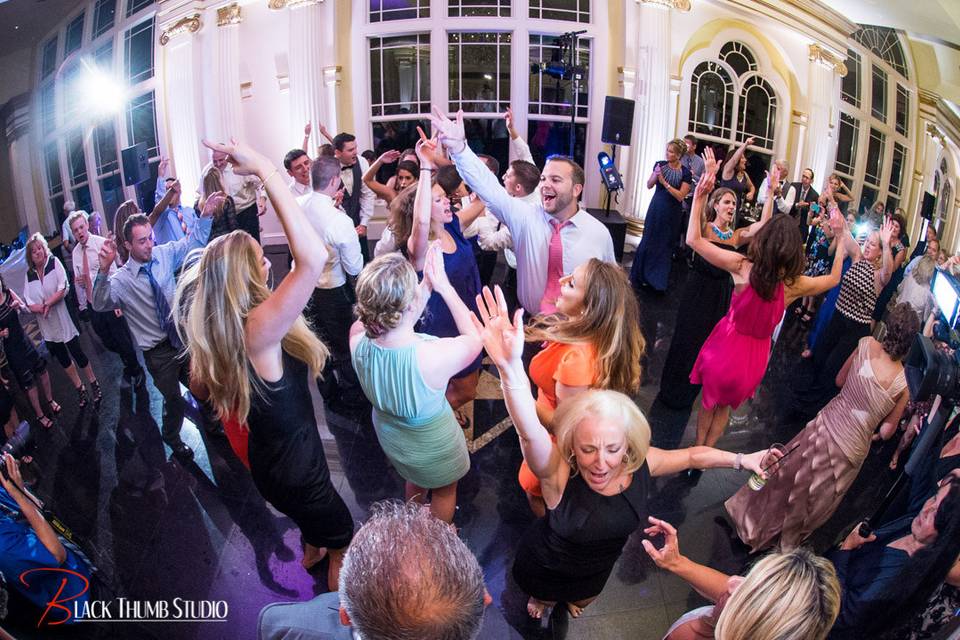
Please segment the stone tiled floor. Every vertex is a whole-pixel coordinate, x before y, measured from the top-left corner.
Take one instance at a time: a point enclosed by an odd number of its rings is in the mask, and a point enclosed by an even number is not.
[[[62,372],[52,365],[56,389],[66,408],[55,430],[37,434],[36,460],[29,472],[37,494],[78,533],[86,538],[106,592],[138,599],[187,599],[226,600],[230,605],[228,622],[207,624],[79,625],[63,635],[74,637],[241,639],[254,638],[258,611],[268,602],[306,599],[326,590],[325,579],[314,579],[299,567],[299,536],[291,521],[272,510],[258,495],[244,467],[232,455],[225,441],[204,437],[188,419],[184,439],[198,452],[194,464],[171,462],[159,436],[160,396],[151,388],[137,395],[110,382],[120,379],[119,361],[110,353],[100,353],[93,366],[105,384],[105,397],[99,412],[78,410]],[[489,591],[508,620],[527,637],[539,637],[525,616],[525,597],[508,577],[516,542],[533,519],[515,479],[521,457],[515,431],[502,425],[507,412],[489,379],[475,405],[471,471],[461,483],[456,525],[484,568]],[[568,639],[657,639],[680,614],[704,603],[683,581],[655,568],[634,535],[604,591],[582,618],[570,622]],[[678,526],[683,553],[726,572],[742,571],[746,563],[745,549],[732,541],[717,519],[722,519],[722,504],[747,478],[743,472],[709,470],[695,486],[683,478],[660,479],[650,502],[652,512]],[[358,522],[363,522],[370,504],[377,499],[402,497],[402,484],[381,453],[369,422],[326,412],[315,392],[315,405],[334,482]],[[765,381],[756,399],[738,413],[719,446],[742,451],[756,450],[775,440],[784,442],[803,425],[780,418],[779,408],[788,394],[801,336],[794,327],[786,326],[776,346]],[[679,262],[668,296],[641,296],[642,311],[649,327],[657,326],[650,365],[653,383],[642,388],[637,400],[656,428],[686,423],[684,443],[692,441],[693,416],[651,410],[676,313],[677,295],[686,271]],[[867,511],[886,479],[880,462],[871,461],[840,512],[813,540],[823,549],[843,526]],[[48,637],[23,620],[7,627],[18,638]],[[95,351],[93,332],[84,330],[84,345]]]

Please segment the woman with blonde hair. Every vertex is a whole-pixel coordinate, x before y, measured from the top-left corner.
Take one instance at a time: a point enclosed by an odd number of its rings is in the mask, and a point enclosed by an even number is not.
[[[88,404],[87,391],[77,369],[82,372],[83,377],[90,386],[94,405],[99,404],[102,399],[102,390],[79,341],[79,333],[71,318],[64,299],[69,291],[69,284],[65,270],[60,260],[51,254],[43,234],[35,233],[26,244],[27,269],[24,286],[24,301],[28,309],[35,314],[42,335],[49,351],[61,365],[76,390],[80,409]],[[43,421],[43,426],[50,426]]]
[[[233,198],[228,195],[219,202],[221,202],[213,211],[213,221],[210,232],[209,241],[239,228],[235,203]],[[226,193],[221,172],[215,167],[211,166],[203,177],[198,201],[194,207],[195,211],[202,211],[207,199],[213,194],[219,194]]]
[[[745,577],[731,576],[692,561],[680,553],[676,529],[665,521],[649,517],[650,526],[643,532],[650,537],[664,537],[664,544],[658,550],[649,539],[641,543],[657,566],[677,575],[714,604],[688,612],[675,622],[664,636],[664,640],[824,640],[839,614],[841,597],[836,571],[830,561],[802,548],[786,553],[772,553],[759,560]]]
[[[446,276],[441,242],[434,242],[427,254],[423,269],[423,280],[418,283],[417,275],[409,261],[397,252],[378,257],[366,266],[359,276],[356,288],[358,320],[350,330],[350,342],[353,365],[365,394],[373,406],[373,420],[378,440],[388,459],[405,481],[405,499],[424,502],[431,493],[430,510],[437,518],[451,523],[455,512],[457,483],[469,471],[470,461],[464,437],[445,394],[450,378],[478,357],[482,347],[469,311]],[[460,335],[441,338],[416,332],[415,326],[432,294],[436,293],[448,307]]]
[[[525,341],[547,344],[530,362],[530,376],[537,389],[537,414],[542,424],[552,432],[555,412],[559,404],[589,389],[611,389],[631,396],[638,391],[641,374],[640,362],[645,346],[640,327],[639,306],[626,275],[618,265],[591,259],[560,280],[560,295],[556,301],[557,314],[537,316],[526,330]],[[539,482],[526,463],[521,463],[519,481],[536,516],[544,517],[545,509]]]
[[[650,446],[650,427],[635,403],[621,392],[609,390],[588,390],[561,404],[554,416],[555,443],[540,420],[521,358],[524,342],[522,310],[518,310],[512,323],[502,291],[497,286],[495,295],[487,287],[477,301],[482,321],[473,319],[483,339],[483,345],[498,368],[507,408],[516,427],[524,459],[540,482],[547,511],[546,518],[538,519],[522,537],[513,568],[514,580],[530,597],[527,610],[531,617],[542,618],[545,609],[561,601],[575,618],[600,594],[630,534],[647,519],[646,501],[652,477],[670,475],[691,468],[745,468],[765,476],[759,465],[764,452],[736,454],[706,447],[667,451]]]
[[[308,384],[322,369],[329,352],[307,325],[302,314],[327,259],[327,251],[271,162],[242,143],[218,144],[203,141],[208,148],[226,154],[238,175],[257,175],[263,181],[275,207],[294,258],[294,265],[274,292],[266,285],[271,266],[259,244],[245,232],[234,231],[211,242],[181,277],[174,302],[174,317],[182,320],[178,327],[190,357],[190,377],[209,391],[209,400],[220,418],[232,417],[249,428],[249,464],[254,483],[263,496],[299,526],[305,546],[303,564],[308,570],[329,554],[328,585],[336,585],[343,554],[354,532],[351,514],[331,483]]]

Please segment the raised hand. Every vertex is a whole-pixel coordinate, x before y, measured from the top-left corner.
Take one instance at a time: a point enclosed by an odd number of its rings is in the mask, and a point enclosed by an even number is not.
[[[433,169],[437,166],[436,155],[441,152],[438,147],[438,141],[436,135],[432,138],[428,137],[421,127],[417,126],[417,130],[421,139],[415,144],[415,151],[419,160],[421,168],[426,169]]]
[[[880,236],[883,246],[889,246],[893,235],[894,224],[890,218],[886,217],[885,218],[880,230]]]
[[[487,353],[500,369],[515,365],[522,367],[521,360],[524,345],[523,312],[522,308],[518,308],[511,323],[505,298],[500,287],[496,286],[494,292],[485,286],[481,295],[475,296],[480,317],[479,321],[474,315],[472,319],[480,335]]]
[[[512,108],[508,107],[504,114],[504,119],[507,128],[512,137],[515,132],[513,117]]]
[[[304,127],[303,134],[304,132],[304,137],[308,137],[311,135],[312,131],[312,124],[311,122],[307,122]]]
[[[165,157],[162,157],[158,166],[158,177],[165,177],[167,169],[169,165],[169,158]]]
[[[839,208],[832,206],[829,210],[829,221],[828,223],[834,234],[838,236],[844,232],[846,228],[846,221],[840,213]]]
[[[669,570],[677,564],[682,557],[680,553],[677,532],[675,528],[668,522],[650,516],[648,519],[651,525],[643,530],[647,537],[664,536],[664,544],[661,549],[657,549],[650,540],[643,540],[641,543],[647,553],[657,566]]]
[[[176,194],[182,194],[182,188],[181,184],[178,179],[169,184],[168,191],[172,191]]]
[[[711,146],[705,146],[702,156],[704,160],[705,167],[701,179],[706,175],[711,176],[714,180],[718,172],[720,165],[716,158],[713,150]]]
[[[442,248],[439,240],[432,241],[427,251],[423,272],[424,278],[429,281],[431,288],[439,294],[452,290],[452,286],[449,281],[446,273]]]
[[[233,166],[234,173],[238,175],[256,175],[262,178],[268,175],[273,169],[272,165],[268,159],[244,143],[231,139],[229,144],[211,142],[205,139],[201,142],[210,150],[222,152],[228,156],[228,160]]]
[[[206,198],[201,214],[201,217],[208,217],[210,216],[221,207],[226,197],[225,193],[221,191],[217,191]]]
[[[377,160],[378,163],[383,164],[391,164],[396,162],[400,157],[400,150],[389,150],[381,155]]]
[[[100,272],[105,274],[109,272],[110,267],[116,259],[117,251],[116,243],[112,232],[105,240],[98,255],[100,267]]]
[[[461,151],[466,147],[464,123],[462,110],[458,111],[455,119],[451,119],[441,110],[437,106],[433,106],[433,113],[429,116],[434,130],[439,135],[439,139],[443,146],[453,153],[457,153]]]
[[[746,146],[754,145],[755,143],[755,138],[753,137],[749,137],[742,143]]]
[[[14,459],[12,455],[6,454],[0,457],[0,464],[5,465],[5,473],[0,473],[0,484],[9,494],[14,495],[12,489],[16,489],[22,492],[23,482],[20,472],[18,462]]]
[[[780,181],[782,177],[779,165],[775,163],[767,173],[768,187],[768,191],[773,192],[779,189]]]

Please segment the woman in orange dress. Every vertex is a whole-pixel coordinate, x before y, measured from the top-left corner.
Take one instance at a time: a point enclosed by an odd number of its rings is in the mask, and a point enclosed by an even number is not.
[[[530,377],[537,388],[536,410],[540,421],[552,432],[554,412],[563,401],[591,388],[616,390],[631,396],[637,392],[641,375],[640,360],[644,350],[644,342],[640,329],[639,306],[625,273],[617,265],[591,259],[560,280],[561,289],[554,314],[536,317],[526,331],[526,341],[546,342],[544,349],[534,357],[530,365]],[[544,517],[545,507],[537,478],[523,462],[518,478],[530,502],[531,508],[538,517]]]

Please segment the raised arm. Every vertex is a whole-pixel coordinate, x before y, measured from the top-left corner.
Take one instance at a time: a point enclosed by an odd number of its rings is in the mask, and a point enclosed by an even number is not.
[[[308,146],[309,144],[309,139],[312,132],[312,123],[308,122],[304,127],[303,134],[304,132],[301,148],[304,152],[309,154]]]
[[[416,143],[416,149],[421,162],[420,177],[415,195],[411,234],[407,241],[408,257],[418,272],[423,271],[429,243],[429,234],[431,223],[432,183],[430,178],[433,171],[433,167],[426,155],[421,150],[428,142],[421,140]]]
[[[524,161],[534,164],[534,160],[528,144],[514,127],[512,108],[507,108],[504,116],[510,139],[510,148],[512,152],[513,159]]]
[[[391,164],[396,162],[399,158],[400,152],[396,150],[392,150],[386,152],[379,157],[375,161],[364,174],[362,178],[363,183],[380,198],[384,200],[389,204],[396,196],[396,192],[391,188],[376,181],[376,175],[383,164]]]
[[[164,195],[156,204],[148,217],[151,226],[156,226],[161,214],[166,211],[175,195],[181,192],[181,186],[179,180],[173,182]]]
[[[729,576],[719,571],[692,561],[680,553],[676,529],[668,522],[652,517],[648,517],[650,526],[644,529],[644,534],[649,537],[664,536],[664,543],[660,550],[656,548],[650,540],[643,540],[642,544],[647,553],[657,566],[670,572],[684,580],[700,594],[716,603],[726,590]]]
[[[744,141],[724,163],[721,178],[726,181],[734,178],[738,163],[745,153],[747,146],[754,144],[754,137],[749,137]]]
[[[0,463],[6,466],[6,474],[0,474],[0,484],[16,502],[22,514],[42,545],[53,557],[57,566],[62,565],[67,558],[67,553],[65,548],[50,524],[41,514],[37,507],[27,496],[23,487],[23,483],[18,464],[12,456],[7,455],[0,458]]]
[[[705,168],[696,189],[689,218],[686,239],[686,243],[706,260],[715,266],[731,273],[739,273],[743,266],[744,257],[736,253],[718,248],[702,236],[701,224],[704,208],[715,183],[718,166],[711,148],[707,147],[704,151]]]
[[[105,311],[117,308],[120,301],[114,297],[112,289],[112,282],[108,275],[111,266],[117,258],[117,251],[116,244],[111,234],[105,240],[99,252],[98,257],[100,267],[93,284],[93,299],[91,303],[95,311]]]
[[[524,344],[523,310],[518,308],[511,323],[506,301],[498,285],[493,293],[485,286],[482,296],[477,295],[477,303],[482,322],[474,319],[487,353],[497,366],[507,408],[518,434],[524,459],[534,474],[542,481],[551,483],[556,490],[555,482],[565,464],[549,434],[538,419],[535,404],[521,358]]]
[[[325,246],[300,208],[273,163],[244,144],[233,141],[229,144],[212,143],[205,140],[204,145],[211,149],[226,153],[237,175],[255,174],[261,179],[274,206],[291,251],[293,259],[293,267],[274,292],[262,303],[251,310],[246,321],[246,343],[249,356],[256,366],[257,359],[273,351],[278,364],[280,342],[298,318],[309,299],[328,256]]]
[[[745,178],[748,186],[748,190],[744,197],[748,201],[753,201],[755,197],[756,193],[756,188],[749,175],[745,173]]]
[[[321,123],[319,127],[319,131],[323,138],[327,140],[328,143],[333,144],[333,137],[326,127]]]
[[[681,449],[667,450],[651,447],[648,452],[647,459],[650,475],[656,477],[675,474],[690,469],[732,468],[736,469],[739,461],[740,468],[755,472],[766,477],[761,467],[761,462],[767,451],[763,450],[747,454],[738,454],[705,446],[694,446]]]
[[[738,231],[737,244],[756,235],[763,226],[772,218],[774,205],[773,198],[768,196],[764,203],[760,220]],[[767,184],[779,184],[779,169],[775,164],[771,172],[767,172]],[[769,189],[769,193],[772,194],[772,189]]]
[[[846,243],[842,241],[837,241],[831,270],[829,274],[815,277],[803,276],[798,277],[793,283],[787,284],[785,292],[785,304],[788,305],[798,298],[805,296],[814,296],[829,290],[838,285],[841,279],[843,262],[846,256]],[[831,213],[830,224],[839,239],[842,233],[846,233],[845,222],[835,208]]]
[[[882,262],[876,285],[878,292],[883,288],[890,279],[893,271],[893,259],[890,245],[893,231],[893,223],[889,218],[883,221],[880,232],[880,236],[882,247]]]
[[[470,195],[470,200],[468,205],[463,207],[455,214],[458,218],[461,228],[466,229],[484,213],[486,209],[485,203],[478,197],[475,192]]]

